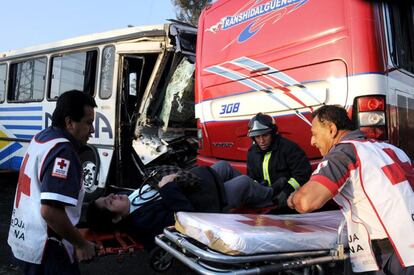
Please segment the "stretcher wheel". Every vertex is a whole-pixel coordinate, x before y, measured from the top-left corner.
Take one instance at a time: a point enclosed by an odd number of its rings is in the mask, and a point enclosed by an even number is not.
[[[169,269],[171,266],[173,262],[173,256],[161,248],[159,247],[155,247],[157,248],[152,249],[149,256],[149,262],[152,269],[157,272],[163,272]]]

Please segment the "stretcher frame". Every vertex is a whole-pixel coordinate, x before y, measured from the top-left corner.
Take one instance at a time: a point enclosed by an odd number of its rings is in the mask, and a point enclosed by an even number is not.
[[[97,250],[97,257],[103,257],[111,255],[116,255],[116,261],[120,263],[124,261],[125,256],[130,255],[135,252],[144,250],[144,246],[129,235],[127,233],[115,230],[116,231],[99,232],[93,231],[88,228],[82,228],[78,229],[83,237],[89,241],[94,242],[99,247]],[[163,272],[169,269],[172,264],[173,257],[164,250],[158,247],[156,247],[149,252],[149,258],[148,265],[156,272]]]
[[[323,264],[339,262],[344,262],[349,256],[345,249],[345,245],[341,241],[345,223],[344,219],[339,226],[337,232],[337,241],[334,248],[308,251],[298,251],[252,255],[233,256],[214,251],[193,239],[176,231],[174,227],[169,227],[164,229],[163,234],[157,236],[155,240],[156,244],[193,270],[201,274],[211,275],[212,274],[235,274],[240,275],[273,273],[290,270],[291,271],[301,269],[301,273],[296,272],[296,274],[309,274],[311,269],[316,270],[317,274],[324,274]]]
[[[99,248],[97,252],[97,256],[111,255],[109,254],[121,255],[133,253],[135,251],[144,249],[144,247],[130,236],[124,232],[117,231],[105,232],[96,232],[91,230],[87,228],[80,228],[79,231],[84,238],[97,244]]]

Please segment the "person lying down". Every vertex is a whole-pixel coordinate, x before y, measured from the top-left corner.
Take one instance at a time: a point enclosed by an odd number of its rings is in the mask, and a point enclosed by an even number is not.
[[[161,166],[154,172],[162,179],[152,184],[145,184],[129,195],[121,194],[110,194],[105,197],[101,197],[90,203],[87,209],[86,218],[88,226],[93,230],[98,231],[105,231],[117,229],[127,233],[143,245],[147,250],[151,250],[154,246],[154,237],[162,232],[164,228],[174,224],[174,213],[181,211],[192,212],[205,212],[218,213],[223,212],[226,206],[223,184],[212,169],[208,167],[195,167],[189,171],[185,171],[173,166]]]

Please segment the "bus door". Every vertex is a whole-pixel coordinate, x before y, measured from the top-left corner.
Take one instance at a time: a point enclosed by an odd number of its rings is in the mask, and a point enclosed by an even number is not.
[[[383,23],[386,38],[387,50],[387,76],[388,91],[386,101],[388,108],[388,126],[389,142],[403,149],[412,160],[414,159],[414,141],[411,136],[414,131],[414,39],[414,7],[411,1],[390,1],[382,4],[384,21]]]
[[[177,158],[176,154],[181,154],[183,158],[187,158],[188,154],[196,154],[196,129],[194,119],[194,62],[184,55],[166,52],[162,54],[121,55],[121,76],[119,106],[119,137],[117,149],[117,179],[126,185],[130,182],[139,182],[146,164],[154,165],[166,163],[179,165],[177,159],[166,160],[171,157]]]
[[[197,151],[197,132],[194,111],[194,70],[196,33],[194,28],[171,26],[166,32],[169,36],[146,37],[134,43],[125,43],[116,45],[117,66],[118,70],[115,137],[116,135],[114,158],[112,162],[110,178],[116,178],[117,185],[130,186],[141,181],[145,166],[167,164],[185,166],[190,159],[194,159]]]
[[[409,133],[413,133],[414,129],[414,118],[413,114],[414,106],[414,92],[411,87],[407,89],[410,92],[404,92],[400,90],[396,89],[395,91],[397,107],[395,116],[396,118],[396,128],[395,128],[397,140],[394,141],[397,145],[407,153],[410,157],[414,156],[414,141]]]
[[[154,75],[158,71],[160,66],[159,61],[160,52],[149,52],[137,54],[121,54],[119,61],[119,80],[118,87],[119,91],[117,100],[116,131],[116,139],[115,160],[114,164],[116,176],[119,185],[124,186],[130,186],[141,181],[143,173],[144,165],[139,157],[133,149],[132,144],[135,137],[135,127],[140,114],[138,110],[141,105],[147,98],[147,92],[154,83]]]

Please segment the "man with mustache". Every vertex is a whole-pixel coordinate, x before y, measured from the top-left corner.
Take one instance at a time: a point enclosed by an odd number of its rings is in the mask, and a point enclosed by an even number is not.
[[[352,122],[349,118],[345,109],[334,105],[326,105],[316,110],[313,114],[311,144],[319,149],[323,158],[307,183],[297,191],[291,194],[288,200],[288,206],[302,213],[310,212],[318,209],[332,198],[339,204],[347,222],[349,249],[353,272],[370,272],[366,274],[414,274],[414,171],[409,157],[400,149],[390,144],[367,139],[361,131],[355,130]]]
[[[94,129],[93,125],[95,101],[91,96],[80,91],[74,90],[62,94],[58,99],[52,117],[52,125],[39,133],[33,138],[24,157],[20,170],[9,234],[8,242],[24,273],[33,275],[54,274],[80,274],[77,261],[88,260],[95,256],[95,244],[84,239],[75,227],[79,220],[84,194],[82,182],[82,170],[78,152],[81,147],[86,144]]]

